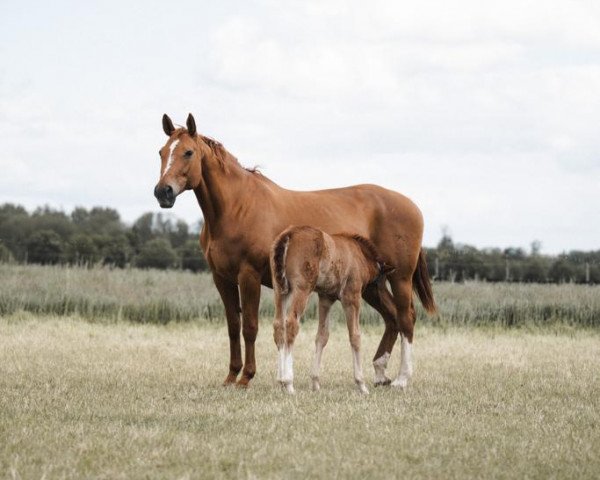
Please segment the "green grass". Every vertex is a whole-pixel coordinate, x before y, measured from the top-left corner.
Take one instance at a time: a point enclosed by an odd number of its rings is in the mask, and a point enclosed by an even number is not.
[[[298,338],[295,361],[297,395],[289,397],[274,385],[275,352],[268,319],[262,323],[257,345],[258,373],[249,391],[220,387],[227,371],[228,341],[225,327],[196,322],[174,323],[165,326],[128,323],[93,323],[77,317],[39,317],[23,313],[0,318],[0,476],[10,478],[444,478],[598,478],[600,474],[600,336],[597,331],[571,330],[567,333],[526,333],[518,330],[453,328],[445,332],[440,328],[420,327],[415,340],[416,369],[414,382],[406,392],[374,387],[367,398],[354,392],[350,351],[344,326],[336,324],[325,352],[321,393],[310,392],[308,375],[316,323],[305,322]],[[383,329],[379,326],[367,326],[363,336],[363,357],[369,378],[372,374],[370,360]],[[399,356],[395,350],[391,370],[397,372]]]
[[[38,315],[77,315],[93,321],[128,321],[165,324],[173,321],[180,322],[202,319],[212,322],[223,323],[224,310],[209,274],[195,274],[178,271],[146,271],[134,269],[122,270],[118,269],[28,266],[0,264],[0,315],[9,315],[23,310]],[[435,297],[439,307],[439,315],[427,317],[418,305],[418,323],[443,326],[462,325],[493,325],[506,327],[541,326],[558,323],[575,326],[600,327],[600,287],[568,284],[560,285],[490,284],[479,282],[461,284],[441,283],[434,285]],[[273,316],[272,291],[264,288],[259,315],[268,318]],[[379,315],[366,305],[361,314],[361,323],[378,325],[381,321]],[[307,310],[307,318],[313,318],[317,315],[314,297]],[[342,318],[339,305],[331,313],[336,318]]]

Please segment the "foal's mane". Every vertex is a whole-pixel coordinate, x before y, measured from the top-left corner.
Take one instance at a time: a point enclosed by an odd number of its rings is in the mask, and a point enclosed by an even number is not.
[[[218,161],[221,168],[227,172],[229,166],[237,166],[251,173],[260,174],[257,167],[247,168],[249,167],[243,167],[239,162],[236,157],[226,150],[222,143],[210,137],[198,133],[197,135],[208,147]],[[174,135],[178,138],[183,134],[188,132],[187,128],[182,127],[175,130]]]
[[[367,259],[376,263],[384,263],[379,254],[374,244],[368,239],[362,236],[357,234],[345,233],[340,233],[336,235],[348,238],[357,242],[363,253]]]

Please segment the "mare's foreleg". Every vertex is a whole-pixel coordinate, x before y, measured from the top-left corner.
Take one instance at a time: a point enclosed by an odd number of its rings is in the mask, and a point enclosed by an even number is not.
[[[224,305],[227,322],[230,347],[230,357],[229,372],[223,384],[225,386],[236,383],[237,376],[242,368],[242,363],[240,337],[240,330],[241,326],[240,317],[240,300],[239,296],[238,285],[229,282],[216,274],[213,274],[213,279]]]
[[[237,384],[240,387],[247,387],[250,381],[254,376],[256,372],[255,349],[255,342],[258,331],[258,313],[260,300],[261,286],[260,274],[252,268],[248,268],[242,269],[238,277],[239,283],[242,313],[242,334],[244,338],[245,348],[245,360],[242,375]]]
[[[319,296],[319,320],[318,329],[315,340],[315,347],[316,347],[313,367],[311,375],[312,381],[312,387],[314,391],[320,390],[320,380],[319,382],[322,354],[323,350],[328,341],[329,335],[329,326],[328,315],[333,302],[328,298],[323,296]]]

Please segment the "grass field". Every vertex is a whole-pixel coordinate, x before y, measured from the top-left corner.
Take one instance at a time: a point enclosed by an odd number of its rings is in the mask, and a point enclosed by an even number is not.
[[[162,323],[204,320],[221,324],[224,317],[224,309],[209,274],[195,274],[179,271],[112,270],[108,268],[82,268],[0,264],[0,316],[22,311],[43,315],[78,315],[93,321],[117,321],[124,320],[145,323]],[[568,326],[600,327],[600,285],[592,286],[581,285],[495,284],[473,282],[461,284],[434,283],[434,291],[440,314],[433,317],[426,316],[417,301],[418,323],[441,326],[466,325],[473,326],[488,325],[513,327],[546,326],[557,323]],[[273,318],[273,295],[271,290],[265,289],[261,301],[260,316]],[[361,314],[361,323],[379,325],[382,318],[366,305]],[[307,311],[307,318],[316,318],[314,297]],[[331,313],[333,317],[341,318],[341,309],[338,304]]]
[[[600,333],[588,329],[527,333],[522,330],[418,327],[415,343],[416,372],[413,383],[407,391],[371,387],[371,395],[363,397],[355,392],[351,372],[351,357],[344,326],[335,324],[324,358],[321,393],[310,392],[308,373],[316,323],[303,324],[296,348],[296,396],[285,396],[274,383],[275,350],[268,321],[262,322],[258,342],[258,374],[249,391],[220,387],[227,370],[228,346],[224,325],[193,322],[154,325],[130,323],[93,323],[77,317],[42,317],[23,312],[0,317],[0,476],[7,478],[548,478],[598,478],[600,474]],[[363,337],[363,356],[371,376],[370,362],[383,328],[367,325]],[[399,362],[395,351],[391,368],[396,371]]]

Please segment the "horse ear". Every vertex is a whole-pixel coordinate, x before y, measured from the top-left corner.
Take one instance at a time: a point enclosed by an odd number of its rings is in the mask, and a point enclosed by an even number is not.
[[[167,114],[164,114],[162,118],[162,123],[163,129],[166,135],[170,137],[175,130],[175,128],[171,120]]]
[[[190,113],[188,116],[186,124],[188,131],[189,135],[193,137],[194,136],[195,136],[197,132],[196,125],[193,115]]]

